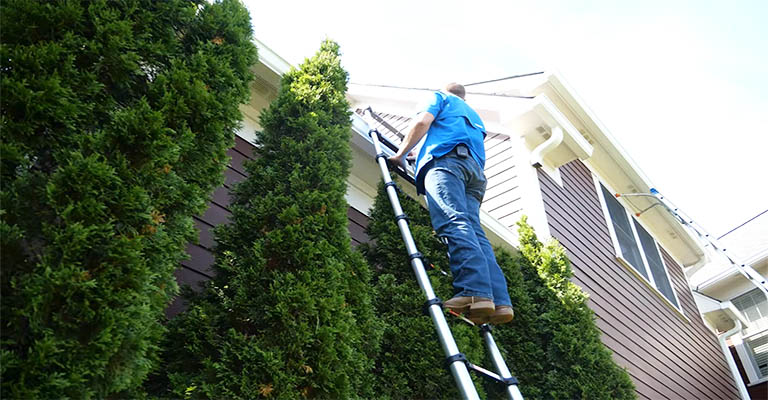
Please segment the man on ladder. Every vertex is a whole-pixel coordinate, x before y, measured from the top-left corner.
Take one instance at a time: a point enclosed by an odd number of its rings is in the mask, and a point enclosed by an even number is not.
[[[444,302],[444,307],[466,316],[473,322],[479,325],[484,323],[499,324],[510,322],[514,315],[504,276],[497,262],[491,246],[481,225],[479,213],[487,182],[484,175],[485,153],[483,140],[486,134],[484,124],[478,115],[465,101],[465,88],[461,85],[452,82],[441,91],[435,92],[431,102],[418,113],[397,153],[388,160],[395,165],[402,164],[404,156],[426,135],[425,141],[416,160],[416,186],[418,194],[425,194],[433,228],[448,246],[455,296]]]

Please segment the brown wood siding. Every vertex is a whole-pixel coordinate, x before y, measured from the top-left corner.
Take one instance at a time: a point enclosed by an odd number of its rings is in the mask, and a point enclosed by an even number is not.
[[[227,223],[231,214],[229,207],[231,201],[230,194],[233,185],[244,180],[247,176],[243,163],[254,158],[253,153],[254,146],[240,137],[236,137],[236,143],[234,147],[228,150],[227,154],[230,158],[230,163],[224,172],[225,178],[225,183],[214,191],[209,202],[209,207],[202,215],[193,218],[195,225],[199,232],[198,243],[189,243],[186,248],[190,258],[182,261],[179,269],[174,273],[180,286],[188,285],[199,291],[200,284],[212,278],[214,274],[212,268],[214,261],[213,250],[215,243],[213,228],[220,224]],[[348,213],[351,242],[353,246],[370,240],[365,232],[368,222],[368,216],[349,206]],[[171,318],[186,308],[185,302],[180,298],[176,298],[166,311],[166,317]]]
[[[616,362],[627,369],[635,383],[638,397],[652,399],[738,399],[738,393],[716,338],[706,327],[700,317],[680,266],[662,248],[662,254],[683,311],[690,321],[685,320],[640,279],[617,261],[608,229],[589,169],[578,160],[560,167],[563,184],[562,188],[545,174],[539,173],[547,217],[552,235],[565,247],[574,271],[573,281],[590,295],[590,306],[595,312],[597,325],[602,332],[602,340],[612,351]]]
[[[369,219],[365,214],[355,208],[349,207],[348,210],[349,228],[352,246],[356,246],[362,243],[366,243],[371,241],[366,232]]]

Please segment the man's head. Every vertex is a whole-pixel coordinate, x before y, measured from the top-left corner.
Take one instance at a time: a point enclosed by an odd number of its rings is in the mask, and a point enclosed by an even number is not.
[[[448,84],[447,84],[444,89],[448,92],[453,94],[463,99],[465,98],[465,91],[464,87],[460,84],[453,82]]]

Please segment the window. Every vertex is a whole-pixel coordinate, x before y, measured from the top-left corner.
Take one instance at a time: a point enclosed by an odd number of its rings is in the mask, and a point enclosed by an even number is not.
[[[664,263],[657,244],[653,238],[648,232],[621,204],[616,198],[604,185],[599,184],[601,190],[608,218],[610,219],[609,228],[619,259],[630,266],[673,305],[679,309],[679,303],[673,289]]]
[[[648,280],[648,275],[642,261],[641,255],[637,246],[627,213],[623,207],[613,195],[609,193],[605,187],[601,185],[603,193],[610,216],[613,227],[613,232],[617,239],[619,245],[621,256],[625,259],[644,277]]]
[[[676,300],[675,295],[667,275],[666,269],[660,255],[660,252],[655,241],[645,229],[635,219],[634,223],[644,254],[654,282],[658,290],[677,307],[679,306]]]

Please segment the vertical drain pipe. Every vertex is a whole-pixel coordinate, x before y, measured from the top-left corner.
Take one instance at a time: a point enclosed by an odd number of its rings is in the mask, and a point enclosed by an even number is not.
[[[737,387],[740,393],[742,400],[752,400],[742,379],[732,354],[726,342],[727,338],[741,331],[742,325],[740,320],[735,320],[735,327],[732,329],[718,336],[718,340],[729,367],[734,378]]]
[[[531,160],[531,165],[536,168],[540,168],[542,165],[543,159],[546,154],[553,150],[562,143],[564,136],[561,126],[556,126],[551,129],[551,137],[539,145],[532,151]]]

